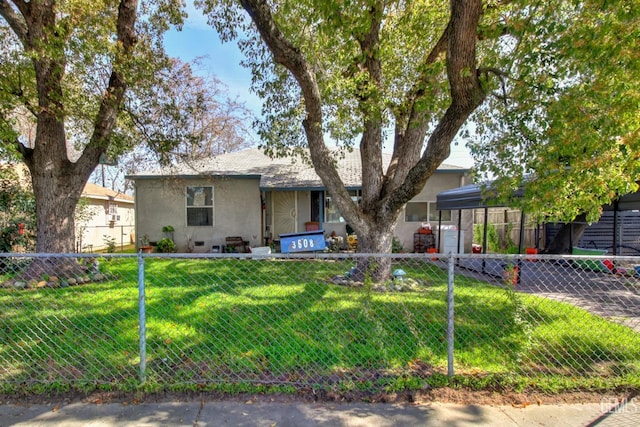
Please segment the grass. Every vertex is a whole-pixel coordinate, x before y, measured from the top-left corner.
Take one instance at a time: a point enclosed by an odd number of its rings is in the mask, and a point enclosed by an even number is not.
[[[0,289],[0,392],[79,389],[153,390],[212,389],[230,392],[272,388],[283,390],[316,387],[342,391],[387,391],[445,385],[460,385],[477,388],[534,388],[545,390],[640,388],[640,334],[570,305],[530,295],[524,295],[464,277],[456,277],[455,324],[455,378],[446,378],[447,358],[446,273],[430,263],[404,262],[400,265],[419,286],[415,292],[377,292],[367,285],[357,288],[334,285],[330,279],[349,270],[352,264],[345,261],[216,260],[146,259],[146,383],[139,384],[137,258],[103,260],[102,268],[112,280],[94,284],[55,289],[19,290]]]

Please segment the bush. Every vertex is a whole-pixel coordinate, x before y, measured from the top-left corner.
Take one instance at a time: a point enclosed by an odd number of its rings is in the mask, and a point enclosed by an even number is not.
[[[108,254],[109,253],[114,253],[116,249],[116,241],[114,237],[106,235],[103,235],[103,241],[105,245]]]
[[[156,250],[161,253],[168,253],[175,252],[176,248],[176,246],[173,240],[168,238],[164,238],[157,242],[156,246]]]
[[[393,236],[392,245],[392,253],[400,253],[404,251],[403,245],[399,238],[395,236]]]
[[[503,245],[502,245],[495,224],[487,224],[487,250],[490,252],[496,252],[498,253],[503,251]],[[474,243],[482,245],[484,240],[484,228],[483,224],[475,224],[474,227],[473,241]]]

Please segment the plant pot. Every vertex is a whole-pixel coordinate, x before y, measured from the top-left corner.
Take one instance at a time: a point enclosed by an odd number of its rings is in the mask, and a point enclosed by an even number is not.
[[[509,284],[514,286],[517,285],[519,276],[519,267],[515,266],[508,266],[510,267],[505,267],[502,272],[502,276],[503,280],[506,284]]]
[[[153,246],[140,246],[139,249],[140,252],[145,253],[152,253],[153,249]]]
[[[533,255],[534,255],[538,253],[538,249],[536,248],[526,248],[525,251],[526,255],[529,255],[525,258],[529,261],[537,261],[537,258],[534,256],[530,256]]]

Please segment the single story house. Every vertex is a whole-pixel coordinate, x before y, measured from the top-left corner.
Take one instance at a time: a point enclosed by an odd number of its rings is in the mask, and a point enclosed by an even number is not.
[[[76,243],[78,252],[89,252],[107,248],[107,239],[111,239],[119,247],[134,243],[135,229],[135,217],[134,200],[132,196],[91,183],[86,183],[81,196],[86,202],[85,215],[79,215],[76,209]]]
[[[207,160],[126,176],[135,182],[136,231],[138,246],[142,236],[147,236],[152,243],[166,236],[162,227],[173,226],[173,238],[179,251],[209,252],[223,249],[228,237],[241,237],[250,247],[262,246],[278,241],[281,234],[300,232],[317,227],[328,236],[332,233],[343,237],[346,244],[347,225],[312,166],[298,158],[270,158],[257,148],[218,155]],[[414,235],[424,222],[436,226],[441,213],[436,210],[436,195],[444,190],[465,185],[469,180],[467,168],[443,164],[429,180],[422,191],[407,204],[395,233],[406,251],[414,251]],[[355,149],[338,158],[338,169],[344,184],[355,200],[361,195],[361,164],[359,151]],[[457,212],[442,211],[442,223],[452,228],[458,224]],[[385,155],[386,164],[390,161],[391,155]]]
[[[134,199],[132,196],[91,183],[87,183],[82,192],[81,201],[76,208],[75,228],[76,232],[76,252],[90,252],[107,248],[106,239],[112,239],[118,247],[134,243],[133,238],[135,231]],[[11,168],[17,175],[21,188],[31,188],[31,176],[27,167],[22,163],[0,163],[0,168]]]

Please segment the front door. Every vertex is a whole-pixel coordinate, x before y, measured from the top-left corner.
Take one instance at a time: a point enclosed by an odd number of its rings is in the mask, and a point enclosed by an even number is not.
[[[272,195],[273,221],[273,239],[279,239],[279,234],[294,233],[300,230],[297,229],[298,206],[297,199],[297,192],[293,191],[274,191]]]

